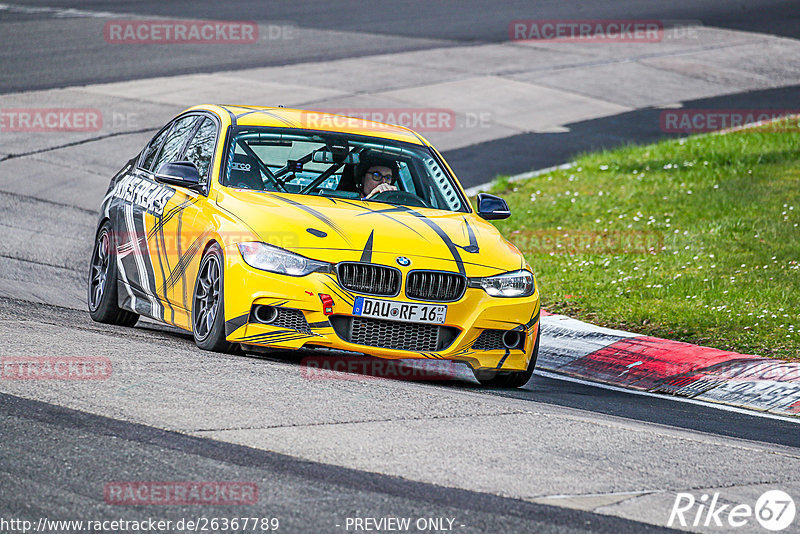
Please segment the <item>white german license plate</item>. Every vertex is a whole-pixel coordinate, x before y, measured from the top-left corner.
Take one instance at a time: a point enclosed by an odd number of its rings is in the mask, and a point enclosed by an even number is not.
[[[353,309],[353,315],[398,321],[433,324],[444,324],[446,317],[447,305],[418,304],[414,303],[390,301],[363,297],[356,297]]]

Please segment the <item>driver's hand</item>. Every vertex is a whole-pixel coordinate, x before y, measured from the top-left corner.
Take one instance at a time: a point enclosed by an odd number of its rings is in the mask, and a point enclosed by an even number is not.
[[[397,191],[397,187],[386,183],[381,183],[376,187],[367,195],[366,199],[368,199],[379,193],[390,191]]]

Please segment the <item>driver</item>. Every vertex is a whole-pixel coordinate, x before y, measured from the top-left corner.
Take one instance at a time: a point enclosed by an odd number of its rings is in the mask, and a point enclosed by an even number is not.
[[[395,178],[393,174],[393,170],[389,167],[380,165],[372,165],[366,171],[363,177],[361,185],[361,191],[363,199],[368,199],[379,193],[390,191],[398,191],[397,187],[393,185]]]

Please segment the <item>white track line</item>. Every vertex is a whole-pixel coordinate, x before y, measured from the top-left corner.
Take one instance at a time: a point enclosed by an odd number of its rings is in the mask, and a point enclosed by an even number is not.
[[[534,374],[547,378],[566,381],[603,389],[635,395],[651,397],[698,405],[751,416],[772,419],[800,424],[800,417],[796,418],[789,416],[785,416],[722,404],[665,394],[661,394],[638,390],[629,389],[621,387],[600,383],[536,369]]]

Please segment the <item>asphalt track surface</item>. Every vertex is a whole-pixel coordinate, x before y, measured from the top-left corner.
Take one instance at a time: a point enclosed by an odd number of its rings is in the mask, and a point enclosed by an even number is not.
[[[372,56],[389,53],[501,42],[507,40],[509,23],[516,19],[658,19],[666,24],[697,23],[705,26],[795,38],[800,37],[800,4],[783,0],[763,0],[756,2],[721,2],[717,0],[684,0],[666,3],[658,0],[633,0],[600,2],[516,1],[489,3],[473,0],[458,2],[394,2],[387,0],[372,2],[293,2],[248,0],[240,2],[182,1],[167,2],[145,1],[93,1],[75,2],[42,0],[8,3],[16,8],[0,10],[0,34],[5,44],[0,65],[0,94],[5,93],[166,76]],[[521,134],[443,152],[466,188],[485,183],[498,174],[513,174],[564,163],[583,152],[670,137],[659,128],[658,109],[649,108],[571,124],[568,132]],[[105,20],[124,18],[126,13],[133,17],[163,17],[253,21],[278,27],[288,26],[304,30],[297,39],[268,41],[262,46],[145,45],[108,47],[99,37]],[[751,91],[683,102],[685,108],[733,109],[794,109],[800,95],[800,85],[765,90]],[[88,23],[63,12],[66,8],[101,15]],[[447,65],[428,65],[436,70]]]
[[[100,43],[90,46],[78,46],[92,41],[96,35],[91,27],[68,33],[63,28],[64,17],[54,20],[51,13],[0,12],[0,21],[5,41],[17,44],[4,49],[1,92],[48,88],[99,82],[127,80],[164,75],[236,69],[317,60],[374,55],[394,51],[456,44],[498,42],[508,40],[508,24],[514,19],[651,19],[700,22],[705,25],[797,38],[800,34],[800,5],[782,0],[764,0],[753,2],[721,2],[717,0],[679,0],[667,3],[658,0],[582,1],[578,2],[517,0],[494,3],[477,0],[435,2],[378,0],[366,3],[350,0],[339,2],[292,2],[249,0],[236,2],[190,1],[84,1],[74,2],[41,0],[8,3],[33,7],[71,8],[95,12],[127,13],[142,16],[229,20],[252,20],[262,23],[289,24],[320,30],[318,36],[291,43],[291,48],[278,49],[243,47],[239,50],[204,50],[201,55],[191,45],[167,53],[156,46],[144,49],[123,48],[111,53]],[[342,34],[328,38],[328,32],[358,32],[374,37],[356,42]],[[34,35],[20,22],[32,19],[43,22]]]
[[[348,517],[455,517],[458,532],[646,532],[662,530],[655,525],[481,492],[462,489],[295,457],[290,453],[253,448],[132,422],[128,416],[113,418],[36,400],[36,391],[19,389],[23,396],[0,393],[0,417],[3,429],[0,451],[4,498],[0,499],[0,517],[67,519],[164,519],[267,516],[280,518],[282,532],[338,532]],[[463,394],[497,400],[514,400],[547,418],[564,409],[571,415],[621,426],[641,423],[652,429],[684,429],[697,436],[723,436],[735,439],[736,446],[758,449],[768,443],[776,445],[771,454],[794,456],[800,441],[796,423],[722,411],[711,406],[688,405],[669,398],[646,397],[537,376],[524,388],[515,391],[487,390],[467,380],[424,383],[390,381],[401,395],[422,387],[430,403],[445,403],[450,396]],[[214,357],[219,360],[213,374],[232,374],[231,362],[255,364],[266,369],[263,385],[270,390],[278,385],[268,378],[279,368],[300,376],[300,361],[307,353],[285,353],[263,356],[219,356],[198,354],[187,334],[145,322],[130,332],[123,328],[108,329],[91,322],[81,311],[0,299],[0,324],[25,316],[34,324],[65,325],[64,334],[51,339],[51,344],[66,345],[79,338],[74,333],[91,332],[102,337],[102,344],[122,349],[123,358],[113,360],[115,366],[137,365],[133,343],[143,343],[154,353],[176,348],[193,355],[197,368],[186,367],[181,373],[201,384],[209,375],[202,362]],[[259,485],[259,506],[126,506],[112,506],[102,503],[103,484],[120,480],[164,481],[173,480],[247,481]],[[116,391],[114,403],[122,407],[138,398],[124,398],[139,385],[135,382]],[[280,399],[268,394],[260,409],[273,409]],[[534,465],[555,458],[529,458]],[[194,394],[191,402],[203,404],[203,396]],[[380,414],[361,413],[355,419],[369,418]],[[505,437],[498,435],[493,439],[501,448]],[[243,400],[244,411],[253,407]],[[161,403],[157,397],[144,403]],[[235,403],[225,409],[237,411]],[[145,384],[152,378],[140,377]],[[252,388],[242,384],[243,392]]]
[[[130,508],[123,513],[111,506],[99,513],[94,502],[103,477],[110,481],[124,472],[145,480],[192,479],[198,476],[211,480],[243,480],[258,483],[261,498],[257,506],[214,506],[214,517],[278,517],[281,532],[327,532],[343,530],[347,516],[457,518],[453,529],[462,532],[657,532],[667,529],[574,510],[428,484],[302,460],[290,456],[193,437],[141,425],[132,424],[16,397],[0,395],[0,420],[5,430],[3,457],[27,460],[23,462],[9,462],[4,468],[6,497],[0,504],[2,517],[17,516],[24,509],[30,517],[77,518],[93,507],[91,517],[98,520],[123,518],[132,520],[153,517],[164,520],[210,516],[210,510],[198,506],[168,507],[153,513],[144,506]],[[29,499],[32,486],[43,496],[49,492],[56,497],[46,502]]]
[[[28,298],[0,298],[0,330],[5,343],[0,355],[72,353],[107,355],[119,371],[120,381],[91,391],[73,385],[4,384],[0,399],[0,517],[79,519],[269,515],[281,518],[283,532],[339,532],[346,517],[455,517],[458,532],[641,532],[661,530],[676,492],[712,488],[749,495],[746,488],[797,490],[800,467],[800,431],[796,423],[536,376],[520,391],[488,390],[467,379],[432,383],[368,380],[321,384],[299,378],[299,354],[274,354],[266,357],[209,355],[196,350],[187,335],[143,321],[132,330],[92,324],[82,306],[43,304],[59,293],[81,293],[94,216],[67,199],[48,201],[0,192],[1,222],[8,237],[0,254],[3,273],[39,288]],[[338,3],[240,2],[52,2],[26,2],[25,5],[129,13],[133,15],[279,21],[320,30],[320,35],[269,55],[227,49],[200,54],[190,48],[149,54],[124,48],[109,56],[104,49],[79,46],[88,36],[64,31],[70,20],[51,11],[0,11],[0,39],[3,43],[0,93],[348,57],[506,39],[507,21],[519,18],[647,18],[699,20],[708,25],[798,38],[800,6],[786,2],[608,2],[596,3],[531,2],[479,3]],[[580,150],[662,137],[652,126],[654,110],[639,110],[577,125],[564,134],[528,134],[448,152],[446,156],[457,167],[478,169],[464,185],[496,172],[519,172],[563,162]],[[259,484],[258,507],[122,507],[103,504],[102,485],[111,480],[248,480]],[[797,102],[798,87],[785,87],[698,101],[696,107],[792,107]],[[15,247],[36,233],[55,236],[63,227],[76,231],[66,242],[17,254]],[[608,499],[605,506],[586,504],[598,495]],[[488,152],[499,155],[489,164],[479,155]],[[577,496],[578,505],[564,503],[563,496]],[[30,21],[36,21],[39,33],[30,35]],[[356,40],[347,32],[367,32]]]

